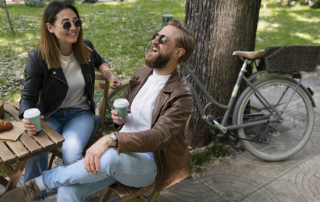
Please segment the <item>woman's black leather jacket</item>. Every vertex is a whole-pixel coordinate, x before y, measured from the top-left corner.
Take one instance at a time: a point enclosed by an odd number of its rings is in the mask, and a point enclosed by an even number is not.
[[[49,70],[46,63],[42,58],[41,53],[36,49],[29,53],[28,61],[26,65],[25,74],[24,88],[21,95],[19,116],[22,120],[24,111],[31,108],[38,108],[45,118],[51,115],[59,109],[66,97],[68,89],[68,85],[65,77],[62,68],[54,69]],[[88,64],[80,64],[81,69],[84,77],[88,99],[92,111],[94,115],[95,104],[93,99],[95,76],[95,68],[99,69],[100,65],[107,62],[95,51],[92,43],[88,40],[84,39],[83,43],[92,49],[92,50]]]

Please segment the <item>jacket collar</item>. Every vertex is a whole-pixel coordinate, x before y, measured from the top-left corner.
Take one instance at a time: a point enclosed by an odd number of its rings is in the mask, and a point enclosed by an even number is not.
[[[155,103],[155,104],[152,115],[152,122],[151,127],[153,127],[157,119],[160,115],[160,112],[164,105],[169,99],[171,94],[175,89],[180,80],[180,76],[181,77],[177,69],[177,67],[172,73],[168,80],[160,92]]]

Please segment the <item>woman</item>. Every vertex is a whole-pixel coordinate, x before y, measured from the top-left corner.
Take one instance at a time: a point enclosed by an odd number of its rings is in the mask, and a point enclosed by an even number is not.
[[[116,88],[121,86],[121,82],[112,74],[108,65],[102,57],[98,54],[89,40],[83,40],[82,22],[77,10],[74,6],[64,2],[51,2],[46,9],[43,15],[41,27],[41,36],[38,44],[36,50],[30,52],[25,71],[25,81],[20,104],[20,112],[19,117],[23,118],[24,111],[31,108],[38,108],[41,112],[41,118],[59,133],[63,136],[65,140],[62,145],[63,161],[64,165],[69,165],[81,159],[81,155],[83,150],[91,136],[94,135],[98,127],[99,119],[94,119],[94,107],[93,94],[95,74],[95,68],[99,70],[102,74],[112,82],[112,88]],[[25,182],[33,178],[41,175],[42,171],[47,170],[48,158],[48,154],[45,153],[30,159],[26,165],[24,178]],[[25,127],[26,131],[30,134],[36,135],[34,126],[24,119],[21,119]],[[44,195],[37,198],[39,202]]]

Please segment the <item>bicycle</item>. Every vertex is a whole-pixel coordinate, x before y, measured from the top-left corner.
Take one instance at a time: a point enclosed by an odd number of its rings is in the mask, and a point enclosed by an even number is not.
[[[232,55],[239,56],[243,63],[237,81],[235,85],[228,105],[221,104],[213,98],[185,63],[179,65],[187,70],[188,74],[186,77],[195,99],[196,105],[203,120],[210,128],[219,131],[218,137],[225,136],[229,130],[231,138],[239,139],[245,149],[254,156],[265,161],[278,161],[286,159],[292,156],[302,149],[309,139],[313,130],[314,120],[314,110],[315,104],[311,94],[311,89],[304,87],[301,83],[302,77],[299,72],[292,72],[292,79],[284,76],[269,76],[250,82],[262,73],[268,73],[265,71],[259,71],[247,78],[244,76],[247,66],[255,63],[258,65],[260,58],[264,55],[264,51],[246,52],[235,51]],[[110,89],[107,101],[107,108],[111,111],[113,101],[121,96],[129,84],[129,80],[125,80],[120,88],[116,89]],[[221,117],[215,119],[210,115],[206,115],[206,109],[213,104],[227,111],[220,122]],[[200,89],[206,96],[210,102],[204,108],[200,101],[199,96],[195,89],[189,81],[189,76],[193,79]],[[232,123],[228,124],[227,122],[236,98],[242,79],[246,82],[248,86],[241,94],[235,105],[232,117]],[[111,116],[108,118],[112,125]],[[296,107],[300,111],[295,111]],[[301,79],[298,81],[293,79]],[[234,131],[238,132],[235,135]]]
[[[304,87],[301,83],[302,77],[299,72],[292,72],[292,78],[278,75],[265,77],[252,82],[252,80],[262,73],[268,73],[265,71],[259,71],[247,78],[244,76],[247,66],[255,63],[258,65],[260,58],[264,55],[264,51],[246,52],[237,51],[232,54],[239,57],[243,62],[237,81],[235,85],[228,105],[224,105],[216,101],[208,92],[186,64],[179,65],[188,70],[188,75],[186,77],[195,99],[197,107],[204,122],[211,128],[219,131],[218,137],[224,136],[229,130],[231,137],[239,139],[245,149],[254,156],[265,161],[278,161],[286,159],[292,156],[302,149],[310,138],[314,124],[314,110],[315,104],[311,94],[312,89]],[[211,104],[226,110],[221,122],[217,121],[221,118],[214,119],[211,115],[206,115],[206,111]],[[191,77],[210,101],[204,108],[200,100],[199,95],[188,79]],[[227,121],[239,90],[239,87],[242,80],[246,82],[247,86],[240,96],[235,106],[232,117],[232,123],[228,125]],[[298,78],[299,81],[293,80]],[[238,132],[235,135],[234,131]]]

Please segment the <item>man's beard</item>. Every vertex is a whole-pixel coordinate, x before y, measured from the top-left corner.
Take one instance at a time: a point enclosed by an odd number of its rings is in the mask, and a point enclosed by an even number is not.
[[[171,53],[165,55],[160,52],[156,55],[153,55],[152,52],[149,52],[146,57],[145,59],[145,63],[148,67],[153,68],[161,68],[165,67],[171,58]]]

